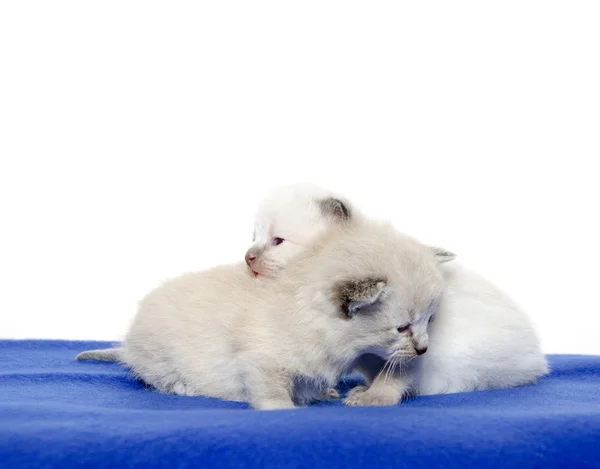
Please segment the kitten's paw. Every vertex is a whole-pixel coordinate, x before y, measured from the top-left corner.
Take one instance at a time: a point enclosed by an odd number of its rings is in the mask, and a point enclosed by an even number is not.
[[[398,398],[397,393],[375,388],[371,387],[371,388],[364,386],[357,386],[350,391],[344,401],[345,404],[349,406],[392,406],[398,404],[400,400]]]
[[[323,398],[326,399],[339,399],[340,397],[338,391],[332,388],[328,388],[330,389],[326,389],[323,393]]]
[[[344,400],[344,404],[351,406],[356,406],[361,405],[357,402],[359,402],[360,398],[369,388],[361,385],[362,386],[357,386],[351,389]]]

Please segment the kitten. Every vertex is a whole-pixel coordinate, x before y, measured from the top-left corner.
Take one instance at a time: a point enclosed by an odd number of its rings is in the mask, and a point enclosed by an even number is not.
[[[123,345],[122,358],[134,374],[159,391],[184,395],[200,395],[247,402],[257,409],[283,409],[305,404],[317,399],[354,365],[357,358],[369,353],[391,362],[415,356],[427,342],[426,325],[443,291],[443,278],[439,270],[439,252],[395,231],[389,224],[351,220],[326,228],[294,257],[273,281],[256,281],[241,263],[188,274],[168,281],[148,294],[142,301]]]
[[[440,266],[447,286],[435,315],[436,319],[429,327],[430,333],[428,348],[421,351],[426,353],[408,363],[402,363],[403,373],[392,372],[393,365],[388,363],[383,373],[384,361],[379,357],[366,355],[355,364],[370,386],[360,386],[352,390],[346,399],[348,405],[394,405],[407,393],[421,395],[461,392],[519,386],[532,383],[549,372],[547,360],[542,352],[537,334],[527,314],[520,309],[507,294],[474,272],[455,261]],[[276,225],[282,217],[293,217],[300,221],[295,228],[294,235],[297,239],[310,238],[313,224],[300,222],[311,218],[310,213],[303,213],[303,200],[311,199],[310,187],[306,186],[298,201],[291,205],[286,199],[278,206],[276,198],[270,208],[270,223]],[[255,239],[264,241],[270,239],[271,233],[259,212],[255,228]],[[359,213],[346,200],[344,204],[349,216]],[[450,252],[438,258],[447,261],[454,257]],[[326,189],[316,188],[314,194],[326,193]],[[255,262],[258,266],[261,262],[261,255],[259,250]],[[292,205],[295,211],[289,212]]]
[[[290,259],[298,254],[316,236],[332,224],[351,218],[359,219],[358,213],[351,214],[346,201],[332,192],[311,184],[302,183],[277,187],[264,198],[256,211],[252,245],[246,253],[245,260],[254,275],[263,278],[274,278]]]
[[[443,266],[442,270],[447,286],[441,303],[430,327],[430,346],[427,354],[415,361],[415,392],[424,395],[481,390],[518,386],[532,383],[549,372],[548,362],[542,351],[537,334],[529,317],[506,293],[478,274],[458,262]]]
[[[283,269],[290,259],[299,254],[310,241],[332,225],[342,223],[350,218],[350,212],[345,201],[332,192],[308,183],[302,183],[274,188],[261,202],[256,212],[253,244],[244,257],[251,273],[262,280],[272,279]],[[122,347],[84,351],[76,356],[76,360],[92,360],[110,362],[122,361]],[[339,397],[333,389],[327,392],[332,397]],[[352,218],[358,219],[359,215],[355,213]]]

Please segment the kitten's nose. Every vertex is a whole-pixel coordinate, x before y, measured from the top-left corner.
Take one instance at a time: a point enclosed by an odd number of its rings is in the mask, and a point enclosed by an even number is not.
[[[417,355],[421,355],[425,353],[426,353],[428,348],[427,347],[423,347],[425,348],[417,349],[415,350],[417,354]]]
[[[257,258],[253,254],[249,252],[247,254],[246,252],[245,260],[248,266],[251,267],[252,262]]]

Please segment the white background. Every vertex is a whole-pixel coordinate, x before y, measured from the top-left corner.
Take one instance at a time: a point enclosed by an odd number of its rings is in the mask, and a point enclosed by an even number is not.
[[[251,240],[253,213],[258,199],[273,186],[294,181],[312,181],[340,191],[373,216],[391,219],[401,230],[449,249],[513,295],[532,315],[548,352],[600,353],[600,317],[598,303],[600,236],[598,224],[600,133],[600,5],[597,1],[411,2],[219,2],[20,1],[0,5],[0,282],[0,337],[121,339],[140,297],[161,280],[184,271],[241,259]]]

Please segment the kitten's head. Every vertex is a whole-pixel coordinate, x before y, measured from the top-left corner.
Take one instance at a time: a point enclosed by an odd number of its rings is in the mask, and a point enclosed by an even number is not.
[[[301,297],[313,311],[327,311],[327,316],[336,323],[330,326],[339,336],[339,350],[346,350],[349,355],[367,353],[373,353],[387,360],[399,361],[425,353],[428,346],[427,326],[436,311],[445,286],[439,263],[451,261],[456,256],[448,251],[424,245],[413,239],[394,230],[390,225],[377,222],[363,222],[357,225],[336,231],[335,235],[321,238],[321,245],[309,250],[286,270],[306,286],[301,288]]]
[[[352,217],[348,203],[326,190],[314,185],[306,184],[296,184],[280,187],[274,190],[262,201],[256,214],[253,237],[253,243],[246,253],[245,259],[251,272],[256,276],[265,277],[274,277],[289,261],[300,253],[308,243],[329,226],[343,223]]]

